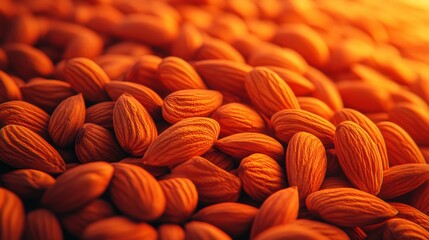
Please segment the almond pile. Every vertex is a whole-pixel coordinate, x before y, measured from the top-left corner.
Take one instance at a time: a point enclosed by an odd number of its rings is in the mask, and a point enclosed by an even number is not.
[[[429,239],[429,8],[401,0],[383,1],[358,0],[173,0],[0,0],[0,240],[52,240],[73,239],[96,240],[221,240],[236,239],[269,240],[292,239],[300,240]]]

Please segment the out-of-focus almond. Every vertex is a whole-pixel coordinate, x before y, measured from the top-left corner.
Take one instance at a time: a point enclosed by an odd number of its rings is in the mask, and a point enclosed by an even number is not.
[[[407,104],[400,104],[391,109],[389,113],[389,120],[397,124],[403,128],[413,139],[418,145],[429,145],[429,140],[427,136],[429,136],[429,112],[421,107]]]
[[[158,227],[158,239],[161,240],[185,240],[185,232],[183,228],[179,225],[173,224],[163,224]]]
[[[126,81],[134,82],[145,86],[155,91],[160,94],[163,91],[165,91],[165,87],[163,85],[159,80],[158,75],[158,67],[162,60],[160,57],[153,55],[146,55],[140,57],[129,70],[124,79]]]
[[[193,239],[222,240],[231,240],[231,239],[227,234],[216,227],[208,223],[196,221],[188,222],[185,226],[185,239],[189,240]]]
[[[11,171],[0,176],[0,181],[3,187],[13,192],[18,196],[23,199],[38,199],[44,193],[46,189],[50,188],[51,186],[55,184],[56,180],[48,174],[38,170],[30,169],[22,169],[18,170]]]
[[[152,54],[152,50],[147,46],[143,44],[131,41],[121,41],[117,43],[110,46],[105,49],[105,53],[107,54],[120,55],[124,55],[136,57]]]
[[[25,212],[23,204],[19,198],[13,193],[3,188],[0,188],[0,239],[16,240],[20,240],[24,229],[25,216]]]
[[[196,52],[194,56],[194,60],[199,60],[197,61],[213,59],[224,60],[228,60],[240,63],[245,63],[244,59],[238,51],[234,49],[231,45],[226,42],[219,39],[206,39],[199,48]]]
[[[42,209],[38,209],[28,213],[26,218],[25,229],[25,235],[26,239],[43,240],[52,240],[56,239],[61,240],[63,239],[63,233],[60,224],[58,220],[54,214],[47,210]]]
[[[299,73],[304,73],[308,66],[304,59],[298,53],[291,49],[286,49],[279,47],[275,46],[271,46],[265,47],[257,49],[249,56],[248,61],[249,65],[254,66],[274,66],[287,69]]]
[[[335,84],[325,75],[321,72],[315,68],[309,67],[304,75],[309,81],[313,83],[315,89],[313,92],[312,96],[321,100],[325,103],[332,109],[335,111],[339,110],[343,107],[343,103],[339,92]]]
[[[99,56],[95,61],[103,70],[111,80],[122,80],[124,76],[132,65],[133,65],[135,61],[133,57],[123,55],[115,54],[104,54],[106,55]]]
[[[124,163],[136,165],[144,169],[148,172],[155,177],[157,177],[161,176],[165,174],[169,171],[168,167],[160,167],[143,164],[140,157],[136,158],[132,157],[127,157],[118,162],[123,163]]]
[[[21,100],[22,97],[20,89],[14,80],[6,73],[0,70],[0,103],[16,100]]]
[[[187,60],[191,59],[202,44],[203,43],[203,39],[202,35],[195,26],[188,23],[182,25],[178,35],[176,39],[173,43],[171,49],[171,55]]]

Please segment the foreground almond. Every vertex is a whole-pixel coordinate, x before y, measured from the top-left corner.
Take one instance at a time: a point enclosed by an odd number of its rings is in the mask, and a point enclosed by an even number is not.
[[[0,188],[0,237],[1,239],[20,240],[24,229],[25,213],[23,204],[19,198],[13,193],[3,188]]]
[[[393,218],[387,221],[386,221],[383,232],[382,237],[383,240],[398,239],[418,239],[420,240],[429,239],[429,232],[417,224],[407,220],[399,218]]]
[[[38,209],[33,211],[32,211],[27,214],[25,229],[25,234],[27,239],[42,240],[56,239],[61,240],[63,239],[63,234],[60,223],[54,214],[46,210],[42,209]]]

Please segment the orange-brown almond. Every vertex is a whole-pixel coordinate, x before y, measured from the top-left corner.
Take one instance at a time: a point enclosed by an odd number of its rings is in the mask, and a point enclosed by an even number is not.
[[[226,233],[222,231],[218,228],[208,223],[196,221],[188,222],[185,226],[185,239],[188,240],[194,239],[215,240],[231,240],[231,236],[230,238]]]
[[[13,193],[3,188],[0,188],[0,239],[16,240],[20,240],[23,234],[25,218],[25,213],[23,204],[19,198]]]
[[[300,201],[304,202],[307,196],[311,193],[318,190],[322,184],[326,174],[327,164],[327,159],[325,149],[321,141],[312,134],[304,132],[299,132],[292,137],[288,145],[286,155],[286,171],[289,185],[298,187]]]
[[[126,55],[136,57],[152,54],[152,50],[147,46],[141,43],[139,43],[131,41],[121,41],[117,43],[110,46],[105,49],[105,53],[107,54],[122,55]]]
[[[349,121],[345,121],[337,125],[335,135],[335,145],[339,163],[344,173],[348,179],[356,188],[374,195],[379,193],[383,179],[383,167],[380,153],[375,143],[364,129],[354,122]]]
[[[218,228],[226,233],[233,238],[238,238],[244,236],[250,229],[253,221],[258,211],[258,209],[254,207],[240,203],[225,202],[227,203],[220,203],[211,205],[200,210],[192,216],[193,221],[194,220],[208,223]]]
[[[155,228],[148,224],[143,222],[139,223],[132,221],[127,218],[119,216],[115,216],[109,218],[103,219],[95,222],[87,226],[83,232],[81,238],[83,240],[115,239],[138,239],[153,240],[157,240],[157,232]]]
[[[185,61],[179,58],[170,56],[165,58],[161,62],[158,67],[158,71],[159,81],[165,86],[168,91],[173,92],[178,90],[191,89],[206,89],[207,87],[193,67]]]
[[[287,224],[283,225],[277,226],[267,229],[254,238],[256,240],[273,240],[292,239],[315,240],[326,240],[330,239],[322,234],[308,227],[294,224]]]
[[[3,187],[13,192],[22,199],[37,199],[49,188],[54,185],[56,181],[53,177],[46,173],[38,170],[30,169],[21,169],[8,172],[0,176],[0,182]]]
[[[400,239],[413,239],[420,240],[429,239],[429,232],[422,227],[417,224],[405,219],[399,218],[393,218],[386,221],[384,225],[382,237],[383,240]]]
[[[192,181],[188,179],[184,178],[173,178],[160,181],[159,184],[161,187],[165,196],[166,202],[166,208],[164,213],[161,219],[163,222],[178,223],[182,223],[186,221],[192,214],[196,208],[198,201],[198,193],[196,188]]]
[[[256,153],[242,159],[239,166],[237,170],[239,177],[242,183],[243,190],[253,199],[258,202],[262,202],[274,193],[286,187],[286,176],[284,171],[280,165],[273,159],[265,154]]]
[[[331,188],[317,191],[309,195],[306,200],[307,207],[311,213],[330,223],[332,223],[338,226],[348,227],[363,226],[382,222],[387,219],[396,215],[397,211],[387,203],[376,197],[368,193],[352,188]]]
[[[111,132],[104,128],[100,126],[90,123],[86,123],[79,131],[76,137],[75,144],[75,151],[78,158],[80,162],[84,163],[97,161],[116,162],[122,159],[125,155],[125,154],[118,143],[115,137]]]
[[[320,100],[316,98],[312,97],[297,97],[297,99],[301,109],[315,114],[320,116],[328,120],[329,120],[333,117],[335,113],[334,112],[327,104]]]
[[[238,200],[241,189],[241,183],[239,178],[232,174],[218,167],[202,157],[192,157],[192,158],[178,165],[172,169],[172,176],[177,177],[181,177],[190,179],[196,187],[198,192],[198,197],[200,202],[206,204],[224,202],[235,202]]]
[[[0,103],[1,103],[14,100],[21,100],[22,98],[21,92],[19,87],[13,79],[6,73],[0,70]]]
[[[61,147],[65,147],[70,145],[74,143],[75,138],[79,130],[83,125],[85,121],[85,116],[86,112],[85,103],[81,93],[79,94],[68,98],[61,102],[52,114],[49,122],[48,129],[49,134],[55,145]]]
[[[95,162],[91,163],[83,164],[69,170],[65,173],[59,176],[55,184],[45,192],[41,200],[41,205],[57,213],[65,213],[74,211],[84,206],[88,203],[102,195],[105,191],[112,178],[114,169],[111,165],[105,162]]]
[[[254,219],[250,235],[250,238],[253,239],[262,232],[268,229],[273,227],[290,223],[296,220],[298,215],[299,207],[299,203],[298,190],[295,186],[280,190],[273,194],[264,201]]]
[[[304,110],[294,109],[286,109],[278,112],[271,117],[271,123],[273,124],[276,135],[281,141],[289,142],[293,135],[299,132],[307,132],[314,135],[319,138],[325,147],[331,147],[333,146],[335,131],[335,126],[327,120],[317,115],[310,112]]]
[[[137,59],[133,66],[129,70],[127,74],[125,75],[124,80],[127,81],[137,83],[145,86],[159,93],[165,91],[165,87],[160,83],[158,76],[158,67],[162,60],[160,57],[153,55],[144,55]]]
[[[429,216],[429,206],[427,203],[429,199],[429,181],[425,182],[427,183],[424,183],[412,193],[410,199],[410,203],[411,205],[424,213]]]
[[[16,168],[30,168],[50,173],[61,173],[65,171],[65,165],[64,161],[57,151],[47,142],[37,134],[25,127],[17,125],[8,125],[0,129],[0,158],[3,162]]]
[[[341,229],[340,228],[333,225],[318,221],[311,220],[305,219],[298,219],[298,220],[290,224],[291,225],[300,226],[304,226],[309,228],[321,234],[329,239],[334,240],[348,240],[350,239],[348,235]]]
[[[65,80],[70,83],[73,89],[78,93],[82,93],[84,98],[90,102],[94,102],[95,103],[110,100],[104,88],[105,86],[110,80],[106,73],[96,63],[91,60],[87,58],[74,58],[67,61],[62,71]]]
[[[97,199],[87,204],[83,207],[71,213],[61,217],[61,222],[65,229],[69,232],[75,236],[80,236],[83,232],[87,226],[94,222],[107,218],[114,216],[115,212],[112,207],[110,203],[100,199]]]
[[[249,56],[248,60],[248,64],[252,66],[274,66],[284,68],[301,74],[305,72],[308,67],[306,62],[303,57],[293,50],[291,49],[285,49],[280,47],[274,46],[264,46],[261,48],[256,50]]]
[[[309,67],[307,71],[304,75],[309,81],[313,83],[315,89],[313,92],[312,96],[321,100],[328,105],[331,109],[335,111],[340,110],[343,106],[343,102],[340,94],[334,82],[321,72],[315,68]]]
[[[423,109],[428,108],[428,106],[426,102],[420,97],[414,93],[400,88],[397,90],[395,90],[390,92],[392,100],[394,103],[395,104],[403,104],[401,103],[409,104],[422,107]]]
[[[38,209],[32,211],[28,213],[26,217],[25,228],[25,238],[29,240],[63,240],[63,234],[60,223],[54,214],[47,210],[42,209]]]
[[[232,13],[228,12],[223,12],[216,16],[213,20],[211,24],[207,30],[206,30],[209,35],[215,38],[220,39],[226,42],[230,43],[235,39],[240,36],[247,35],[248,31],[246,24],[243,19],[236,15]],[[245,4],[241,4],[244,9]]]
[[[234,167],[234,163],[235,163],[234,159],[230,156],[226,154],[215,148],[212,148],[202,155],[202,157],[208,160],[215,165],[227,171],[231,171]]]
[[[0,127],[12,124],[17,125],[23,126],[36,133],[43,137],[47,137],[47,130],[50,116],[44,111],[38,107],[34,105],[24,101],[11,101],[0,104]]]
[[[116,100],[113,112],[113,125],[116,138],[124,151],[134,156],[142,156],[152,142],[156,139],[158,135],[155,123],[145,108],[132,96],[127,93],[124,93]]]
[[[353,187],[351,183],[346,179],[341,177],[328,177],[324,179],[322,184],[320,187],[320,189],[339,188],[351,188]]]
[[[194,25],[188,23],[184,23],[179,31],[179,33],[176,39],[172,44],[171,49],[171,55],[187,60],[191,59],[202,44],[203,42],[203,36]]]
[[[281,77],[289,86],[295,94],[295,95],[302,96],[308,95],[314,92],[315,88],[314,84],[300,74],[291,70],[286,69],[281,67],[273,66],[263,66],[273,71]]]
[[[169,123],[174,124],[186,118],[193,117],[209,117],[215,110],[221,106],[223,98],[222,94],[218,91],[201,89],[187,89],[185,90],[179,90],[172,93],[165,97],[164,102],[162,108],[162,114],[164,119]]]
[[[161,240],[185,240],[185,232],[183,228],[179,225],[173,224],[163,224],[158,227],[158,239]]]
[[[115,102],[111,101],[107,101],[105,102],[101,102],[91,106],[86,109],[85,123],[92,123],[107,129],[113,129],[113,111],[115,103]]]
[[[278,141],[271,137],[267,135],[260,133],[245,132],[243,133],[239,133],[228,136],[216,141],[215,147],[227,154],[240,159],[248,156],[254,153],[261,153],[266,155],[270,157],[279,162],[283,159],[284,155],[284,150],[282,145]]]
[[[140,221],[152,221],[158,219],[164,212],[166,208],[166,198],[160,185],[152,175],[142,168],[131,164],[121,163],[114,163],[115,172],[110,187],[110,195],[113,202],[120,211],[126,215]]]
[[[125,55],[113,54],[107,54],[97,57],[95,61],[95,62],[100,66],[110,79],[115,80],[122,80],[124,76],[128,71],[130,67],[134,64],[135,60],[133,57]]]
[[[285,81],[279,77],[276,73],[272,71],[267,68],[261,67],[257,67],[248,74],[246,78],[245,85],[246,91],[249,97],[253,104],[257,106],[263,114],[270,118],[274,114],[279,111],[285,109],[300,109],[299,105],[295,95],[291,89]]]
[[[423,164],[426,163],[425,159],[422,153],[414,141],[408,133],[398,125],[392,122],[386,121],[377,123],[377,126],[383,136],[386,146],[388,157],[389,165],[392,166],[409,163],[419,163]]]
[[[175,124],[164,131],[158,137],[148,148],[143,158],[143,163],[155,166],[172,166],[187,160],[193,156],[198,156],[203,154],[209,150],[214,144],[219,134],[220,128],[219,124],[213,119],[201,117],[191,117],[183,120]],[[186,148],[186,152],[182,150]]]
[[[415,223],[419,225],[428,231],[429,231],[429,216],[425,214],[417,209],[407,204],[396,202],[389,202],[389,204],[395,208],[398,212],[397,218],[402,218],[410,221]]]
[[[397,124],[403,128],[413,139],[418,145],[429,145],[429,140],[427,136],[429,136],[429,112],[425,109],[418,106],[407,104],[400,104],[391,109],[389,113],[389,120]]]
[[[206,39],[198,49],[194,55],[193,59],[199,61],[203,60],[216,59],[228,60],[240,63],[245,63],[243,56],[228,43],[219,39]]]
[[[38,22],[32,14],[25,14],[19,15],[11,22],[6,35],[5,36],[5,43],[20,43],[28,45],[33,45],[38,39],[40,35],[40,28]]]
[[[429,164],[402,164],[390,168],[384,171],[383,182],[381,186],[380,192],[377,196],[383,199],[391,199],[399,196],[409,192],[415,189],[424,183],[429,180]]]

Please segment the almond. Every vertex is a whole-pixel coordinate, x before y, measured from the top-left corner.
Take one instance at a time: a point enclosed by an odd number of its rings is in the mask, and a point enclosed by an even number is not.
[[[381,156],[377,146],[365,130],[355,123],[350,121],[345,121],[337,125],[335,136],[335,144],[340,166],[350,182],[357,188],[374,195],[378,194],[383,180],[383,168],[381,160]]]
[[[0,159],[7,164],[17,168],[30,168],[50,173],[60,173],[65,171],[65,165],[64,161],[57,151],[47,142],[37,134],[25,127],[17,125],[8,125],[0,129]]]
[[[8,172],[0,176],[0,181],[3,187],[11,191],[23,199],[37,199],[49,188],[55,184],[56,180],[48,174],[41,171],[36,170],[32,169],[21,169]]]
[[[203,154],[209,150],[213,145],[218,136],[220,129],[219,125],[215,120],[201,117],[191,117],[183,120],[175,124],[164,131],[158,137],[148,148],[143,158],[143,163],[155,166],[170,166],[175,165],[187,160],[193,156],[198,156]],[[182,150],[186,148],[186,152]]]
[[[122,80],[124,76],[128,71],[130,67],[134,64],[135,59],[133,57],[129,56],[122,55],[116,54],[106,54],[101,56],[100,56],[95,60],[96,64],[100,66],[110,79],[115,80]]]
[[[266,230],[261,233],[254,239],[257,240],[272,240],[291,239],[295,239],[318,240],[327,240],[330,239],[306,226],[303,226],[291,224],[282,225],[273,227]]]
[[[248,58],[248,64],[252,66],[274,66],[284,68],[301,74],[305,72],[308,66],[303,57],[292,49],[288,49],[269,45],[271,46],[264,46],[260,49],[256,49]]]
[[[195,186],[189,179],[183,178],[173,178],[160,181],[159,183],[164,193],[166,201],[166,208],[164,213],[161,219],[165,222],[182,223],[186,221],[192,214],[197,207],[198,199],[198,194],[197,190]]]
[[[340,110],[343,106],[343,102],[340,94],[334,82],[321,72],[315,68],[309,67],[304,74],[304,78],[305,77],[314,85],[315,89],[313,92],[312,96],[323,101],[325,103],[334,111]]]
[[[341,177],[328,177],[324,179],[322,184],[320,187],[320,189],[339,188],[353,188],[352,184],[346,179]]]
[[[105,101],[109,99],[106,92],[104,88],[105,86],[110,80],[106,73],[94,62],[87,58],[74,58],[67,61],[62,71],[65,80],[70,83],[73,89],[77,92],[82,93],[85,100],[96,103],[98,102]]]
[[[241,187],[240,179],[232,174],[227,172],[201,157],[192,157],[192,158],[178,165],[172,169],[172,177],[181,177],[190,179],[195,185],[197,189],[199,201],[206,204],[231,201],[229,202],[237,202],[240,193]]]
[[[396,104],[410,104],[424,108],[428,108],[428,106],[426,102],[420,97],[414,93],[411,92],[400,88],[394,91],[391,91],[391,97],[395,105]]]
[[[410,203],[412,206],[418,209],[424,213],[429,216],[429,207],[427,203],[429,198],[429,183],[427,180],[425,184],[424,182],[420,187],[415,190],[411,196]]]
[[[165,91],[165,88],[159,80],[158,75],[158,67],[162,60],[160,57],[153,55],[144,55],[137,59],[133,66],[129,70],[125,77],[124,76],[124,81],[128,81],[137,83],[145,86],[159,93]]]
[[[231,45],[224,41],[223,40],[210,38],[205,40],[200,47],[196,52],[193,59],[199,61],[204,60],[215,59],[228,60],[240,63],[245,63],[244,59],[238,51],[234,49]]]
[[[402,104],[394,107],[389,113],[389,120],[397,124],[405,130],[413,139],[418,145],[429,145],[429,141],[427,137],[429,134],[429,113],[424,109],[420,107],[407,104]]]
[[[303,96],[308,95],[314,92],[315,88],[314,84],[300,74],[291,70],[286,69],[281,67],[273,66],[263,66],[273,71],[281,77],[288,85],[291,88],[295,95],[299,96]]]
[[[60,224],[54,214],[47,210],[42,209],[38,209],[32,211],[27,214],[25,226],[25,233],[26,239],[43,240],[55,239],[62,240],[63,238],[63,233]]]
[[[202,222],[194,221],[190,222],[185,225],[185,239],[197,239],[218,240],[231,240],[231,238],[225,233],[216,227],[210,224]]]
[[[288,181],[289,185],[298,187],[300,201],[304,202],[307,196],[311,193],[318,190],[321,186],[325,176],[326,175],[327,161],[325,149],[321,141],[313,135],[305,132],[299,132],[292,137],[288,145],[286,155],[286,168]]]
[[[11,77],[6,73],[0,70],[0,103],[1,103],[14,100],[21,100],[22,97],[21,92],[19,87]]]
[[[306,202],[307,207],[311,213],[323,219],[323,220],[338,226],[351,227],[361,226],[379,223],[397,214],[396,210],[388,204],[380,199],[368,193],[352,188],[333,188],[316,191],[312,193],[307,197]]]
[[[143,164],[140,157],[136,158],[132,157],[127,157],[118,162],[123,163],[124,163],[136,165],[144,169],[148,172],[155,177],[157,177],[161,176],[165,174],[169,171],[168,167],[163,167],[151,166]]]
[[[331,147],[333,146],[335,131],[335,126],[331,123],[325,119],[317,115],[303,110],[295,109],[286,109],[278,112],[271,117],[271,123],[273,124],[276,135],[281,141],[289,142],[293,135],[299,132],[307,132],[319,138],[325,147]]]
[[[306,219],[299,219],[291,224],[287,224],[291,226],[293,225],[298,226],[302,226],[307,227],[321,234],[329,239],[334,240],[348,240],[350,239],[348,235],[341,229],[338,227],[323,222],[310,220]]]
[[[60,147],[64,147],[73,144],[76,136],[79,130],[83,126],[85,119],[85,115],[86,111],[85,104],[82,94],[79,94],[68,98],[61,102],[52,114],[49,123],[48,127],[48,131],[53,141],[56,145]]]
[[[329,121],[334,115],[335,114],[333,111],[327,104],[320,100],[316,98],[312,97],[297,97],[297,99],[301,109],[315,114],[320,116],[324,118]]]
[[[234,159],[230,156],[222,152],[215,148],[212,148],[202,155],[202,157],[208,160],[212,163],[220,168],[225,170],[228,171],[232,170],[234,167],[234,163],[235,163]]]
[[[228,136],[216,141],[215,147],[225,153],[239,159],[246,157],[254,153],[262,153],[279,162],[283,159],[284,155],[284,150],[282,145],[275,139],[264,134],[258,133],[245,132],[243,133],[239,133]]]
[[[221,93],[217,91],[212,90],[196,89],[188,89],[186,90],[182,90],[176,91],[170,94],[164,99],[164,103],[162,107],[162,112],[163,118],[167,121],[172,124],[176,123],[186,118],[193,117],[207,117],[211,115],[215,110],[221,106],[223,97]]]
[[[349,39],[344,39],[336,44],[330,47],[330,58],[328,64],[324,67],[328,70],[332,72],[339,72],[345,70],[349,67],[354,64],[362,61],[369,58],[373,52],[373,48],[372,43],[363,39],[355,38],[347,38]]]
[[[134,165],[122,163],[114,163],[115,172],[110,187],[110,193],[112,201],[119,210],[126,215],[141,221],[152,221],[158,219],[164,212],[166,208],[166,199],[161,187],[154,177],[145,170],[144,169]]]
[[[213,21],[207,30],[206,30],[208,34],[216,38],[224,41],[229,43],[238,37],[248,34],[248,28],[244,20],[237,15],[231,12],[223,12],[218,15]],[[232,5],[227,3],[226,9],[230,10],[228,7]]]
[[[387,220],[384,226],[383,235],[383,240],[394,239],[429,239],[429,232],[422,227],[417,224],[407,220],[400,218],[393,218],[388,220]]]
[[[147,56],[151,54],[152,54],[152,50],[147,46],[141,43],[139,43],[131,41],[121,41],[117,43],[110,46],[105,49],[105,53],[107,54],[122,55],[126,55],[136,57]]]
[[[5,36],[5,43],[20,43],[29,45],[33,45],[38,39],[40,35],[40,31],[39,27],[38,22],[32,14],[23,14],[18,16],[9,23],[11,24]]]
[[[254,218],[258,211],[258,209],[248,205],[237,203],[227,202],[229,203],[220,203],[211,205],[200,210],[192,216],[193,221],[194,220],[208,223],[218,228],[223,231],[229,235],[233,238],[238,238],[244,236],[250,229]]]
[[[279,190],[285,188],[286,184],[286,176],[284,171],[280,165],[273,159],[266,155],[258,153],[243,158],[238,168],[238,177],[240,178],[244,190],[250,197],[258,202],[262,202],[271,195]]]
[[[17,240],[21,239],[24,228],[25,216],[25,212],[23,204],[19,198],[13,193],[3,188],[0,188],[0,231],[0,239]]]
[[[183,228],[179,225],[173,224],[163,224],[158,227],[158,239],[161,240],[185,240],[185,232]]]
[[[78,158],[80,162],[84,163],[98,161],[100,160],[108,162],[116,162],[122,159],[125,155],[113,134],[106,129],[97,125],[90,123],[86,123],[79,131],[76,137],[75,144],[75,151]]]
[[[102,195],[105,191],[113,175],[113,168],[110,164],[103,162],[95,162],[81,165],[69,170],[65,173],[59,176],[55,184],[45,192],[41,200],[41,204],[56,213],[64,213],[73,211],[86,205],[86,204]],[[85,189],[81,187],[85,185]]]
[[[101,102],[91,106],[86,109],[85,123],[92,123],[107,129],[113,129],[113,111],[115,103],[116,102],[110,101],[106,101],[108,102]]]
[[[272,228],[276,226],[283,225],[290,223],[296,220],[298,215],[299,207],[298,189],[294,186],[278,191],[267,198],[261,206],[259,210],[254,219],[250,235],[250,239],[256,239],[255,237],[266,230]],[[272,214],[274,212],[277,214]]]
[[[427,231],[429,231],[429,216],[423,213],[417,209],[412,207],[409,205],[403,203],[389,202],[389,204],[395,208],[398,212],[397,218],[402,218],[408,220],[417,224],[424,228]]]
[[[172,44],[171,51],[171,55],[187,60],[191,59],[202,44],[203,42],[203,36],[194,25],[188,23],[184,23],[179,31],[178,35],[176,39]]]
[[[414,190],[422,184],[429,180],[429,164],[402,164],[390,168],[384,171],[383,182],[381,186],[380,192],[377,196],[383,199],[391,199]]]

